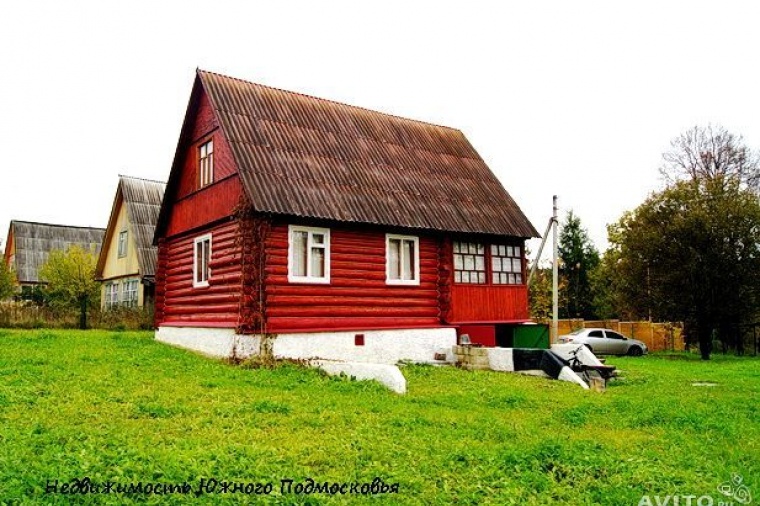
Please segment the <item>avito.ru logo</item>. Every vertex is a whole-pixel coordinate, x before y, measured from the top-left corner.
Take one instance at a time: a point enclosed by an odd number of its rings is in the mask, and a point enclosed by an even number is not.
[[[729,500],[723,499],[716,501],[711,495],[701,495],[703,496],[689,495],[643,496],[637,506],[728,506],[747,505],[751,503],[752,499],[751,493],[748,487],[744,485],[742,476],[734,474],[731,480],[720,484],[717,488],[718,492]]]

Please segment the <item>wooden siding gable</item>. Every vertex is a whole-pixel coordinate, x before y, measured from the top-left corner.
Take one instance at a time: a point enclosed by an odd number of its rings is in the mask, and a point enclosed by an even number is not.
[[[139,276],[140,274],[135,238],[121,191],[119,190],[115,199],[114,206],[99,257],[96,272],[97,279],[106,280],[121,278],[127,276]],[[127,248],[126,255],[122,257],[118,256],[119,234],[123,231],[127,231]]]
[[[157,221],[153,243],[157,246],[159,237],[170,237],[207,226],[231,216],[243,196],[243,190],[239,177],[236,163],[224,131],[220,128],[216,112],[197,76],[191,94],[172,166]],[[214,183],[199,189],[198,158],[198,150],[201,144],[213,140],[214,148]]]

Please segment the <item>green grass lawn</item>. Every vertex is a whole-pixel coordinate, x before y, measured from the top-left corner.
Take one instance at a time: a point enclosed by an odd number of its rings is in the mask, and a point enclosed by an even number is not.
[[[234,366],[154,342],[151,333],[0,330],[0,504],[120,504],[126,502],[154,504],[256,503],[273,504],[638,504],[643,496],[690,495],[711,495],[717,504],[724,499],[715,488],[738,472],[756,499],[760,499],[760,359],[716,356],[709,364],[687,356],[609,359],[622,371],[623,379],[612,383],[605,394],[587,392],[569,383],[511,374],[419,366],[403,368],[410,393],[401,397],[374,383],[326,377],[315,371],[287,365],[271,371]],[[202,478],[245,483],[273,483],[273,492],[265,496],[211,493],[202,495],[106,494],[93,495],[45,494],[46,483],[58,479],[60,484],[85,476],[99,484],[189,483],[194,491]],[[398,493],[378,496],[280,493],[281,478],[303,484],[308,477],[320,483],[370,483],[376,477],[398,486]],[[695,382],[717,382],[713,387],[691,386]]]

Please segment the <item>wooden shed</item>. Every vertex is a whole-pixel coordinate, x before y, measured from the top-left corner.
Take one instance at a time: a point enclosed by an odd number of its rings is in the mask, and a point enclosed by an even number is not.
[[[459,130],[394,116],[198,70],[157,224],[156,321],[158,339],[222,355],[241,342],[255,343],[260,336],[272,338],[279,355],[393,362],[401,359],[432,360],[437,350],[452,346],[463,329],[489,345],[494,343],[499,325],[511,325],[529,320],[524,241],[538,234],[506,190]]]

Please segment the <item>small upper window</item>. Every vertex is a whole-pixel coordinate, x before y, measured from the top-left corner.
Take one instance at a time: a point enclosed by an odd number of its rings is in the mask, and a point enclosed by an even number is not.
[[[128,232],[125,230],[119,233],[118,244],[118,257],[121,258],[127,256],[127,240]]]
[[[194,240],[193,284],[194,287],[203,287],[208,286],[211,273],[210,269],[211,247],[211,235],[208,234],[203,236],[199,237]]]
[[[419,285],[420,281],[419,264],[419,238],[414,236],[401,236],[388,234],[386,237],[386,280],[387,284],[402,284]]]
[[[293,282],[318,283],[329,283],[330,279],[330,229],[306,227],[290,225],[289,232],[288,281]]]
[[[202,188],[212,183],[214,178],[213,140],[210,140],[199,147],[199,187]]]

